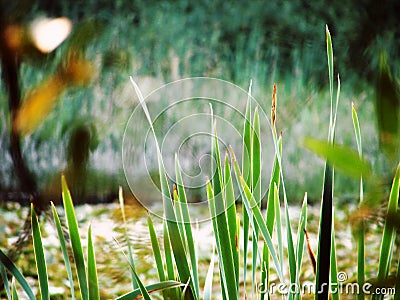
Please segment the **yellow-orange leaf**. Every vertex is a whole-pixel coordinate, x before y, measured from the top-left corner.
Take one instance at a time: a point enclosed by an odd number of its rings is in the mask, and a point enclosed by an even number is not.
[[[15,120],[14,127],[20,134],[24,135],[30,133],[37,128],[52,110],[58,98],[65,88],[65,84],[56,76],[54,76],[39,85],[34,91],[27,96],[18,112]]]

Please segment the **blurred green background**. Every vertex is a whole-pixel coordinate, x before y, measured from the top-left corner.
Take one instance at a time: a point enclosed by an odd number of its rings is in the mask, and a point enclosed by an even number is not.
[[[187,77],[208,76],[229,80],[245,89],[253,78],[253,94],[264,109],[269,110],[273,82],[278,85],[278,129],[284,133],[284,169],[289,199],[298,202],[308,191],[310,200],[320,198],[324,162],[302,147],[303,138],[307,136],[322,138],[327,136],[329,112],[329,92],[325,42],[325,24],[329,26],[333,39],[336,72],[340,73],[342,88],[338,119],[337,142],[356,148],[351,118],[351,103],[355,103],[360,119],[365,157],[371,162],[378,176],[390,178],[396,154],[391,158],[383,155],[380,147],[376,109],[377,89],[382,68],[381,53],[387,58],[383,65],[396,91],[400,70],[400,36],[398,16],[400,5],[399,1],[320,1],[312,3],[300,0],[288,1],[183,1],[137,1],[91,1],[16,1],[12,3],[1,0],[2,24],[28,24],[38,17],[68,17],[73,24],[71,37],[52,53],[38,57],[28,54],[21,61],[19,75],[22,98],[55,72],[64,61],[70,47],[78,48],[82,55],[92,66],[90,83],[82,87],[69,87],[59,97],[50,114],[45,116],[37,129],[21,138],[22,152],[24,160],[33,174],[40,190],[51,195],[59,195],[59,174],[63,171],[75,178],[77,182],[71,182],[73,193],[92,197],[95,201],[103,201],[117,192],[118,185],[125,184],[122,167],[121,150],[124,127],[137,103],[128,77],[132,75],[146,94],[167,82]],[[0,108],[0,188],[3,199],[19,197],[20,186],[9,152],[10,114],[7,101],[7,92],[2,82]],[[358,181],[339,174],[336,178],[336,195],[345,201],[353,199],[358,192]],[[80,160],[85,169],[77,175],[73,166]],[[394,118],[398,117],[399,97],[393,104]],[[81,150],[74,139],[88,141]],[[74,149],[84,157],[73,156]]]

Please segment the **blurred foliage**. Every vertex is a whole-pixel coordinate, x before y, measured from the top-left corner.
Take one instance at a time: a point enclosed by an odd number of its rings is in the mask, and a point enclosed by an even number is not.
[[[286,129],[288,168],[304,166],[303,152],[295,149],[298,134],[314,136],[316,124],[324,123],[320,116],[324,114],[320,98],[325,98],[327,85],[324,27],[328,24],[335,43],[335,70],[339,71],[344,84],[343,93],[358,105],[362,102],[365,108],[359,110],[361,120],[372,120],[373,112],[368,99],[373,99],[372,87],[379,74],[379,52],[387,52],[387,68],[395,85],[398,81],[400,69],[400,44],[397,13],[400,9],[398,1],[388,0],[377,4],[374,0],[331,2],[323,1],[311,3],[301,0],[287,2],[269,1],[253,1],[249,4],[243,1],[196,1],[184,0],[174,1],[150,0],[82,1],[21,0],[11,2],[0,0],[1,23],[27,24],[39,16],[54,17],[65,16],[73,22],[71,37],[53,52],[45,56],[39,55],[22,63],[20,73],[25,107],[29,104],[30,91],[38,93],[40,86],[62,73],[64,80],[70,74],[90,75],[91,81],[89,87],[57,88],[57,99],[48,106],[49,112],[34,131],[29,134],[23,142],[24,156],[38,178],[49,178],[55,170],[64,170],[67,165],[68,141],[63,133],[66,127],[72,127],[83,119],[91,119],[96,125],[98,146],[92,153],[88,163],[109,173],[118,173],[123,182],[120,154],[123,130],[132,108],[131,93],[124,91],[128,75],[161,78],[164,82],[191,76],[210,76],[230,80],[241,86],[246,86],[251,77],[262,90],[261,96],[269,95],[272,83],[277,82],[280,86],[283,111],[277,126]],[[15,187],[14,174],[7,151],[1,151],[0,185]],[[292,190],[314,190],[313,180],[319,177],[317,162],[308,178],[298,178],[297,172],[288,172],[288,178],[296,181]],[[8,119],[6,101],[0,101],[0,146],[2,150],[9,147],[7,136]],[[379,151],[373,143],[374,127],[369,124],[370,150],[366,149],[366,156],[375,168],[383,160],[375,156]],[[66,68],[70,48],[80,61],[89,64],[94,68]],[[350,141],[353,137],[351,132],[343,131],[343,140]],[[6,96],[3,87],[0,92],[2,99]],[[323,132],[317,132],[317,138],[322,138]],[[343,188],[349,183],[344,180]],[[318,191],[309,195],[319,195]],[[107,167],[102,161],[107,160]]]

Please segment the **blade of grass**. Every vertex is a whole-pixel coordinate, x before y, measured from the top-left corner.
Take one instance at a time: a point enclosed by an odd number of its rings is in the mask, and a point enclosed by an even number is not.
[[[14,280],[14,278],[19,283],[27,295],[30,300],[34,300],[36,299],[31,288],[22,274],[17,268],[13,262],[6,256],[4,252],[0,249],[0,261],[5,268],[12,274]]]
[[[74,284],[70,262],[65,239],[61,224],[56,208],[52,201],[51,205],[53,217],[55,223],[58,236],[60,243],[61,250],[63,255],[64,262],[66,267],[67,274],[69,282],[71,294],[71,298],[73,299],[75,298],[74,291]]]
[[[212,285],[214,269],[214,265],[215,249],[215,244],[213,247],[210,264],[208,269],[205,281],[203,299],[206,300],[211,300],[212,298]]]
[[[164,250],[166,265],[166,267],[168,279],[173,281],[177,279],[176,278],[173,262],[173,254],[171,248],[169,236],[168,229],[166,222],[164,220],[163,225],[163,234]],[[169,298],[173,299],[179,299],[180,295],[180,290],[176,289],[172,289],[171,291],[165,291],[166,295],[171,297]]]
[[[400,186],[400,162],[397,167],[395,177],[394,177],[390,194],[387,212],[387,218],[384,225],[383,234],[380,250],[379,261],[378,274],[377,279],[379,285],[382,285],[387,278],[389,268],[391,261],[393,248],[393,244],[396,237],[396,229],[391,221],[390,222],[388,216],[394,216],[397,214]],[[374,295],[372,299],[382,299],[384,295]]]
[[[215,232],[216,241],[220,246],[220,251],[219,255],[220,259],[220,265],[222,262],[223,268],[223,275],[221,279],[225,282],[228,299],[236,299],[238,296],[238,288],[236,280],[235,266],[234,264],[233,251],[236,251],[236,245],[234,249],[231,248],[232,244],[231,244],[227,220],[226,205],[226,199],[224,199],[224,190],[225,188],[223,180],[218,139],[218,135],[216,129],[216,124],[214,121],[213,132],[213,139],[212,156],[216,165],[216,173],[212,180],[214,196],[215,214],[217,229]]]
[[[198,265],[198,261],[196,253],[195,244],[193,237],[191,222],[187,203],[187,199],[184,187],[183,182],[180,165],[176,154],[175,157],[175,167],[176,173],[177,187],[179,198],[181,202],[181,206],[184,225],[184,231],[187,243],[189,255],[190,255],[190,261],[193,279],[194,286],[196,290],[196,294],[199,295],[200,291],[199,290]]]
[[[356,235],[357,241],[357,281],[360,286],[364,286],[365,282],[365,228],[364,219],[361,219],[357,227]],[[352,117],[356,140],[359,157],[362,158],[362,147],[361,132],[357,112],[354,106],[354,103],[352,103]],[[363,203],[364,198],[363,193],[363,179],[361,176],[360,181],[360,196],[359,208]],[[362,300],[366,297],[363,292],[356,295],[357,300]]]
[[[252,134],[251,139],[251,188],[253,196],[260,208],[261,206],[261,156],[260,125],[259,121],[258,106],[255,109],[253,120],[253,125],[251,133]],[[253,228],[252,251],[252,284],[251,288],[252,292],[252,297],[254,300],[254,296],[256,281],[256,275],[258,252],[258,228],[257,226]],[[254,221],[253,224],[257,224]]]
[[[44,252],[41,235],[40,228],[37,216],[32,203],[31,204],[31,217],[32,231],[33,243],[35,258],[36,266],[37,268],[40,291],[42,299],[50,299],[48,283],[48,279],[46,261],[45,262]]]
[[[240,229],[240,223],[238,228],[237,225],[237,219],[235,202],[235,198],[230,166],[228,152],[226,152],[225,159],[224,171],[225,191],[225,195],[227,211],[226,212],[232,252],[233,256],[234,265],[236,278],[236,282],[239,283],[239,244],[238,246],[239,240],[238,233]]]
[[[296,257],[296,261],[297,265],[296,270],[296,282],[297,286],[300,286],[300,274],[303,256],[304,251],[305,237],[305,229],[307,225],[307,193],[305,193],[302,206],[299,222],[298,227],[297,236]],[[295,294],[295,299],[298,300],[300,299],[300,293]]]
[[[242,169],[243,175],[249,187],[251,184],[251,122],[251,101],[252,85],[252,81],[250,81],[246,106],[245,119],[243,133],[243,139],[242,162]],[[246,291],[247,257],[248,248],[249,224],[249,217],[246,209],[243,209],[243,248],[244,246],[243,264],[244,291]]]
[[[147,290],[148,294],[150,294],[161,291],[166,291],[166,290],[184,286],[185,285],[177,281],[169,280],[168,281],[160,282],[146,286],[145,289]],[[140,288],[135,289],[135,290],[121,296],[120,296],[114,300],[134,300],[142,298],[142,296]],[[178,298],[171,298],[174,299],[180,299]]]
[[[131,265],[134,270],[135,268],[134,260],[133,258],[132,247],[129,236],[127,227],[128,228],[126,220],[125,208],[123,194],[122,187],[119,187],[119,203],[121,210],[123,220],[124,234],[128,249],[128,256],[129,264]],[[138,288],[138,283],[137,285],[136,279],[132,271],[131,270],[131,275],[132,285],[134,290]]]
[[[78,280],[81,293],[83,300],[89,299],[88,291],[87,278],[85,264],[79,231],[71,196],[70,192],[67,185],[64,175],[63,175],[61,180],[62,184],[62,195],[65,212],[67,220],[73,253],[74,258],[78,276]]]
[[[159,278],[161,282],[166,280],[164,269],[164,265],[162,259],[161,252],[158,240],[156,231],[155,230],[154,225],[150,216],[151,215],[148,215],[147,220],[150,236],[151,243],[155,260]]]
[[[154,137],[156,146],[160,179],[161,191],[163,202],[165,218],[167,223],[170,241],[174,256],[179,276],[182,282],[189,282],[191,288],[189,293],[186,294],[188,299],[198,299],[191,276],[189,265],[186,256],[185,248],[180,233],[171,197],[166,173],[160,148],[157,139],[151,118],[142,94],[139,88],[131,76],[130,77],[141,106],[145,114]]]
[[[333,221],[332,227],[332,233],[331,235],[332,239],[331,260],[331,285],[333,289],[333,290],[331,294],[331,299],[334,300],[340,300],[339,285],[338,279],[337,264],[336,248],[335,235],[334,223]],[[334,209],[333,211],[333,219],[334,221]]]
[[[272,241],[271,237],[265,224],[265,221],[262,216],[261,211],[254,199],[248,186],[241,174],[237,161],[232,149],[231,150],[231,154],[235,172],[236,177],[243,196],[245,208],[249,214],[253,215],[256,222],[260,229],[260,232],[269,249],[271,255],[275,265],[276,271],[278,275],[280,281],[283,282],[283,275],[281,266],[277,255],[274,247]],[[249,218],[250,221],[253,222],[253,218]]]
[[[348,147],[340,145],[333,145],[332,143],[311,138],[305,138],[304,145],[310,150],[328,161],[328,163],[336,169],[348,175],[349,175],[359,179],[361,175],[364,178],[368,178],[372,174],[372,170],[371,166],[369,162],[360,157],[358,153],[352,149]]]
[[[218,239],[218,226],[216,218],[215,201],[214,192],[210,181],[208,180],[206,185],[206,189],[208,202],[213,228],[215,240],[215,244],[217,248],[218,258],[219,256],[219,262],[220,282],[222,294],[222,299],[228,299],[226,294],[227,290],[226,280],[224,280],[224,275],[222,274],[225,274],[224,265],[220,256],[222,251],[221,246]]]
[[[97,271],[96,264],[95,255],[94,244],[93,246],[92,232],[91,225],[89,225],[88,232],[88,265],[88,289],[89,299],[91,300],[95,300],[100,299],[99,290]]]
[[[14,300],[18,300],[19,299],[16,288],[15,278],[13,276],[12,283],[12,298],[10,299]]]
[[[236,299],[237,297],[238,290],[236,282],[236,277],[230,239],[229,237],[229,233],[226,221],[226,217],[225,213],[215,214],[216,213],[221,210],[220,206],[223,199],[222,198],[221,194],[217,198],[212,190],[211,183],[208,186],[208,195],[214,197],[209,199],[210,206],[215,206],[211,209],[211,213],[214,213],[212,216],[215,222],[213,222],[214,230],[214,234],[217,246],[217,250],[219,258],[220,269],[221,277],[221,287],[226,294],[227,299]]]
[[[273,198],[275,210],[276,226],[276,230],[278,247],[279,257],[281,258],[280,263],[280,267],[283,271],[283,263],[284,251],[282,233],[281,210],[280,212],[280,202],[278,189],[276,184],[275,183],[273,188],[274,194]]]
[[[9,282],[6,271],[3,264],[0,264],[0,272],[2,280],[3,280],[5,292],[6,292],[7,298],[8,299],[10,300],[11,298],[11,292]]]

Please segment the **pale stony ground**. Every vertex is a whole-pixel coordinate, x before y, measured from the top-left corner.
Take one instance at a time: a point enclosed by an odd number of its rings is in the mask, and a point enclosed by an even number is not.
[[[80,225],[80,232],[84,249],[86,248],[88,225],[92,224],[97,262],[99,282],[102,299],[110,299],[131,289],[129,262],[125,256],[126,250],[126,243],[123,236],[124,232],[118,203],[106,205],[84,205],[76,207],[77,218]],[[136,205],[127,205],[128,229],[130,239],[134,249],[135,264],[139,274],[146,285],[157,281],[157,273],[151,249],[150,240],[147,227],[147,214],[144,209]],[[46,258],[49,270],[50,289],[53,295],[52,299],[68,299],[69,284],[64,266],[55,228],[48,216],[42,223],[42,232]],[[356,249],[355,244],[348,221],[348,206],[341,206],[336,212],[335,221],[338,263],[338,271],[346,272],[350,281],[354,281],[356,276]],[[16,240],[21,221],[27,216],[28,210],[17,205],[9,205],[0,208],[0,245],[3,250],[12,245]],[[214,241],[212,233],[212,225],[210,221],[200,223],[194,226],[195,239],[197,243],[200,265],[201,286],[203,284],[210,260]],[[377,265],[377,255],[380,243],[380,238],[374,231],[379,232],[374,224],[366,240],[368,278],[376,275]],[[16,263],[37,292],[37,284],[35,278],[35,267],[32,247],[28,246],[23,252],[20,258]],[[317,252],[317,231],[319,210],[318,206],[308,206],[308,230],[310,238],[311,246]],[[313,282],[314,276],[308,255],[305,250],[301,277],[304,282]],[[290,210],[293,231],[297,232],[298,219],[300,212],[300,205],[291,205]],[[162,224],[159,218],[153,216],[153,220],[162,244]],[[218,293],[219,287],[217,266],[214,270],[214,289]],[[243,249],[242,242],[240,246]]]

